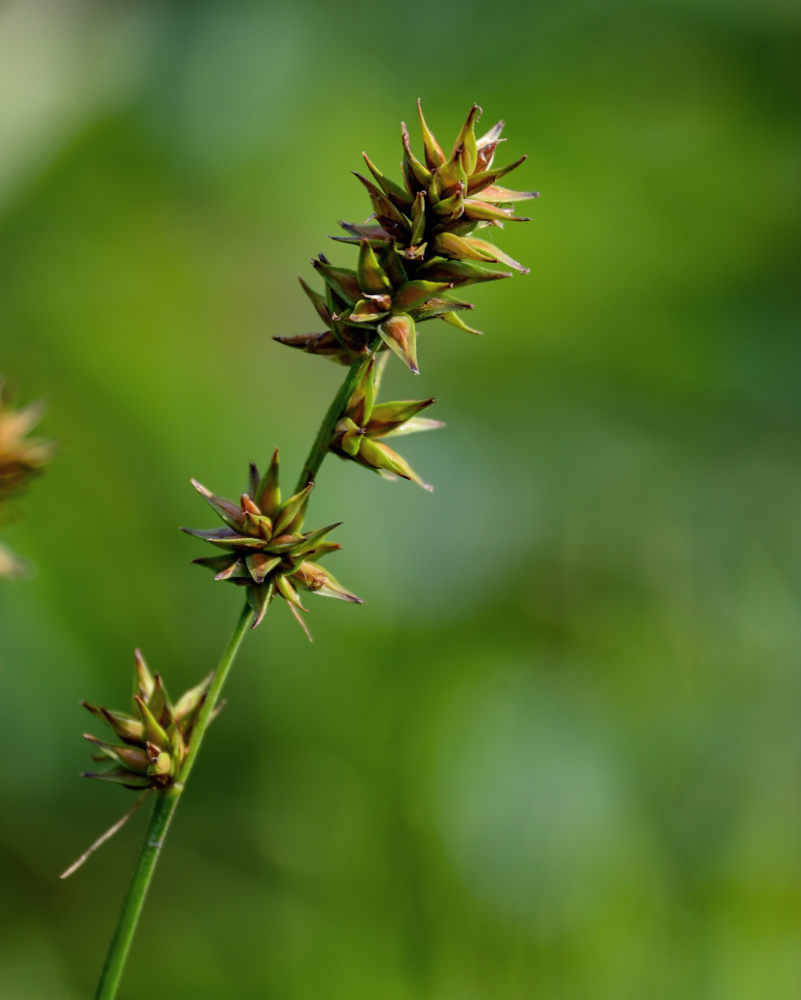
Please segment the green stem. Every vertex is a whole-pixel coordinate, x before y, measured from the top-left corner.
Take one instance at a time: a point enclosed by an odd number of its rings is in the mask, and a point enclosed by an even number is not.
[[[340,388],[324,417],[302,470],[295,491],[303,489],[308,483],[313,482],[328,451],[330,441],[337,423],[344,412],[358,381],[360,369],[365,360],[362,356],[353,363]],[[368,345],[368,353],[373,353],[380,343],[380,336],[375,334]]]
[[[194,728],[189,750],[176,781],[158,795],[147,828],[142,848],[133,873],[95,994],[95,1000],[113,1000],[117,992],[135,930],[164,840],[185,784],[198,753],[213,710],[253,616],[252,610],[246,605],[228,644],[223,653]]]

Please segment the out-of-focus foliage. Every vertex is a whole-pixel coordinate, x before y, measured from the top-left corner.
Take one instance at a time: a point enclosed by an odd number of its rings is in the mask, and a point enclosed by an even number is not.
[[[278,613],[249,639],[167,845],[122,994],[150,996],[156,963],[160,996],[464,1000],[795,999],[801,990],[801,688],[800,343],[798,336],[798,9],[787,0],[548,2],[523,6],[190,4],[9,0],[0,10],[0,370],[49,408],[43,432],[60,439],[60,458],[26,498],[26,517],[5,535],[39,567],[36,580],[0,588],[0,657],[3,733],[0,992],[9,1000],[77,1000],[90,994],[137,846],[143,815],[66,884],[56,874],[128,806],[127,792],[83,782],[80,701],[126,703],[130,648],[139,644],[179,690],[211,668],[234,622],[241,596],[191,568],[196,546],[176,529],[199,516],[190,475],[225,496],[239,489],[243,464],[280,450],[291,481],[342,373],[334,365],[279,348],[271,336],[311,330],[308,304],[295,280],[318,250],[351,267],[352,253],[322,238],[364,212],[360,150],[388,168],[399,159],[398,120],[412,121],[420,95],[433,130],[452,135],[474,100],[506,124],[508,160],[530,152],[519,185],[542,190],[531,223],[507,229],[503,245],[532,275],[477,289],[483,339],[431,324],[422,329],[423,375],[388,371],[388,398],[435,397],[445,430],[408,438],[403,454],[436,488],[434,495],[327,460],[310,507],[315,523],[343,519],[338,570],[367,605],[315,604],[315,645]]]

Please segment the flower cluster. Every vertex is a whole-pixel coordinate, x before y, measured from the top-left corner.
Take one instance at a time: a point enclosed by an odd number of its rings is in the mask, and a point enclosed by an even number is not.
[[[118,712],[83,702],[85,708],[109,727],[119,742],[109,743],[89,734],[83,736],[94,748],[93,761],[111,764],[107,770],[94,773],[83,773],[85,777],[118,783],[129,789],[164,788],[174,781],[186,757],[194,725],[208,692],[212,675],[183,694],[175,704],[171,703],[159,674],[152,675],[138,649],[135,653],[135,692],[133,698],[133,714]]]
[[[420,417],[420,413],[435,402],[434,398],[418,401],[407,400],[376,404],[375,399],[388,355],[384,354],[378,362],[373,356],[361,365],[359,379],[342,416],[336,425],[329,447],[332,452],[345,459],[351,459],[389,479],[402,478],[411,480],[429,491],[433,488],[421,479],[400,455],[384,443],[385,438],[443,427],[443,422]]]
[[[208,530],[181,529],[207,541],[224,551],[218,556],[196,559],[197,563],[213,570],[216,580],[225,580],[247,588],[248,599],[256,615],[253,628],[261,622],[273,597],[277,594],[284,599],[302,627],[308,632],[298,612],[307,610],[301,603],[297,588],[355,603],[362,603],[361,599],[348,591],[317,563],[321,557],[340,548],[339,544],[324,539],[338,524],[307,532],[302,531],[311,484],[282,503],[279,482],[279,457],[276,449],[266,473],[261,478],[255,465],[251,465],[248,492],[242,494],[239,504],[215,495],[198,482],[192,481],[195,488],[226,524],[225,528]]]
[[[360,247],[356,270],[333,266],[323,254],[311,263],[326,285],[323,295],[301,282],[326,328],[323,332],[276,338],[281,343],[348,364],[372,352],[373,345],[394,351],[414,373],[419,371],[417,356],[417,325],[436,317],[467,332],[479,333],[464,323],[459,313],[473,308],[471,304],[444,294],[455,287],[512,276],[510,272],[489,269],[486,265],[501,265],[526,274],[528,270],[487,240],[476,237],[474,231],[527,219],[514,213],[514,202],[537,197],[536,192],[515,191],[499,185],[498,181],[522,163],[525,156],[502,168],[492,166],[504,123],[499,122],[479,139],[474,130],[482,109],[474,105],[447,156],[428,127],[419,101],[418,108],[424,148],[424,162],[413,154],[406,125],[402,125],[403,181],[400,185],[387,177],[363,154],[373,181],[357,173],[372,202],[373,214],[364,224],[341,223],[348,236],[334,238]]]

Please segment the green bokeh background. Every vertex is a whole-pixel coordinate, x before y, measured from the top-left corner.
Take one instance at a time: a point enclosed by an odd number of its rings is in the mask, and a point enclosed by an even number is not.
[[[798,6],[788,0],[687,0],[445,5],[183,4],[17,0],[0,5],[0,366],[27,399],[45,397],[60,456],[29,494],[4,539],[39,566],[34,581],[0,588],[0,707],[4,752],[0,830],[0,994],[4,1000],[78,1000],[90,996],[143,827],[143,815],[66,884],[56,874],[128,806],[130,793],[77,779],[87,760],[79,698],[123,708],[136,644],[177,692],[211,668],[235,620],[241,595],[188,564],[201,550],[176,525],[211,526],[210,513],[187,485],[190,475],[229,496],[243,487],[245,464],[280,444],[286,473],[293,478],[341,375],[334,365],[280,348],[270,336],[315,329],[314,315],[295,281],[342,219],[365,218],[368,204],[352,176],[364,148],[390,172],[400,159],[398,124],[423,96],[433,128],[450,140],[473,100],[508,123],[504,160],[531,153],[514,185],[541,189],[532,222],[500,234],[504,248],[531,266],[531,275],[476,290],[478,339],[436,323],[422,328],[420,378],[392,365],[392,396],[436,396],[445,431],[403,440],[403,452],[437,489],[433,496],[332,460],[325,465],[310,512],[312,522],[345,521],[330,568],[368,601],[363,608],[312,599],[313,646],[278,605],[243,650],[162,859],[121,997],[419,1000],[789,1000],[801,995],[801,604],[801,345],[798,334]],[[352,251],[329,243],[329,256],[345,264]]]

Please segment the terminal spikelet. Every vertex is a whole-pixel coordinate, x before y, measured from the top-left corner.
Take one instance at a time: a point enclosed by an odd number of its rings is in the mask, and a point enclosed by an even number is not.
[[[479,138],[474,130],[482,109],[474,103],[449,153],[445,153],[428,126],[418,100],[418,110],[424,150],[422,161],[413,153],[406,124],[402,124],[402,184],[389,179],[365,153],[364,159],[370,176],[354,174],[366,189],[374,214],[364,223],[340,223],[347,235],[334,239],[359,247],[355,270],[332,265],[323,254],[311,262],[325,284],[321,294],[300,280],[326,330],[322,332],[274,338],[281,343],[349,365],[370,352],[371,345],[394,352],[413,373],[418,373],[417,334],[419,324],[437,318],[467,332],[479,333],[464,322],[459,313],[474,307],[448,293],[454,288],[512,276],[512,272],[527,273],[527,269],[490,241],[475,234],[480,230],[502,228],[505,223],[529,220],[515,213],[514,202],[538,197],[536,192],[512,190],[498,183],[523,162],[526,156],[500,168],[493,166],[504,123],[499,122]]]

